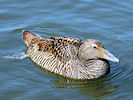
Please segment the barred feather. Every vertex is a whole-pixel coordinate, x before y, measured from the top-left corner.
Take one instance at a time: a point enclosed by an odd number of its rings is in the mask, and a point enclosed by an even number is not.
[[[27,31],[23,31],[23,39],[28,46],[28,50],[27,53],[33,62],[34,62],[38,65],[48,70],[57,74],[62,75],[66,77],[77,79],[91,79],[99,77],[104,74],[106,73],[106,69],[103,68],[106,66],[108,66],[108,64],[107,63],[100,60],[98,60],[96,61],[99,66],[98,68],[95,63],[90,61],[89,63],[85,63],[81,61],[78,58],[78,54],[81,43],[82,45],[83,43],[84,42],[78,39],[77,39],[65,37],[58,37],[46,38],[42,38],[34,34]],[[105,66],[102,66],[104,65],[105,63]]]

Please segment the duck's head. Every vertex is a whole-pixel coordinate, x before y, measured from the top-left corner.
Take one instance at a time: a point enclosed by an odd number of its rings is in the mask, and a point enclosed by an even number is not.
[[[79,49],[79,51],[78,55],[81,60],[87,60],[100,59],[104,59],[115,62],[120,62],[118,58],[117,58],[107,50],[103,47],[103,45],[97,40],[90,39],[86,40],[83,44],[82,43]]]

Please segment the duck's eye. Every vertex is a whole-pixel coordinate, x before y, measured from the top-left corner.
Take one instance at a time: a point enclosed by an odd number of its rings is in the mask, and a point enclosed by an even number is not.
[[[95,46],[93,46],[93,48],[98,48]]]

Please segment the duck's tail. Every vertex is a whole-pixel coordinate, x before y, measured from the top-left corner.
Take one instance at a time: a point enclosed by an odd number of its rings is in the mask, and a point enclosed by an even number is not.
[[[23,36],[22,37],[25,43],[29,46],[29,45],[31,42],[31,41],[36,39],[41,38],[41,37],[28,31],[24,30],[22,30]]]

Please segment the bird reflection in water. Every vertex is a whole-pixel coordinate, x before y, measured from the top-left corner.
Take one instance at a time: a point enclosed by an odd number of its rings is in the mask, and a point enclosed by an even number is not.
[[[114,85],[110,85],[111,81],[112,80],[108,80],[107,77],[108,76],[104,76],[102,77],[97,79],[87,80],[78,80],[72,79],[65,77],[62,76],[51,72],[39,66],[37,66],[38,68],[44,72],[49,74],[57,78],[50,81],[56,84],[55,85],[53,88],[75,88],[79,90],[80,90],[81,94],[83,94],[85,96],[89,96],[90,99],[94,98],[92,99],[96,98],[96,100],[99,100],[99,98],[102,100],[108,100],[103,96],[105,96],[116,91],[118,87],[119,86]]]

